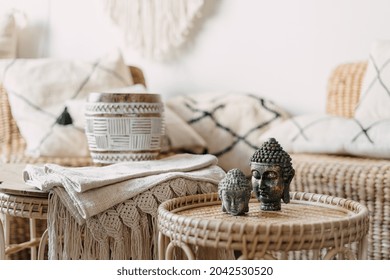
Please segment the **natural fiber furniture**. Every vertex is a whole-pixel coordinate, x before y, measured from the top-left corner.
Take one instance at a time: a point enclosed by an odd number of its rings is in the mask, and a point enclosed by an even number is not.
[[[325,195],[305,193],[290,193],[291,199],[290,204],[283,204],[281,211],[261,211],[257,200],[252,199],[249,205],[249,212],[243,216],[233,216],[221,211],[221,202],[217,194],[196,195],[173,199],[162,203],[158,210],[159,240],[159,255],[161,259],[173,259],[175,246],[181,248],[184,252],[188,259],[196,259],[196,254],[191,246],[241,251],[240,259],[273,259],[279,256],[283,258],[289,257],[289,252],[300,251],[313,251],[313,257],[323,259],[345,258],[350,259],[365,259],[367,255],[367,239],[369,214],[366,207],[354,201]],[[357,249],[357,255],[352,251],[354,242]]]
[[[4,260],[5,258],[5,241],[3,225],[1,219],[0,220],[0,260]]]
[[[41,239],[37,231],[37,220],[46,220],[48,211],[48,193],[41,192],[25,185],[20,175],[24,165],[10,164],[1,164],[0,177],[2,181],[0,187],[0,212],[3,216],[3,230],[0,234],[4,233],[3,240],[0,236],[0,243],[5,242],[0,245],[0,251],[3,244],[5,257],[9,258],[13,255],[25,249],[31,249],[31,259],[37,259],[37,255]],[[29,222],[29,228],[25,227],[29,234],[29,240],[18,243],[11,242],[11,235],[15,234],[11,232],[11,221],[12,217],[28,218]],[[43,250],[40,255],[42,258]],[[1,250],[0,252],[0,260],[1,258]]]
[[[370,213],[370,227],[368,237],[368,245],[369,259],[390,259],[390,160],[335,155],[303,154],[292,155],[293,163],[296,173],[290,187],[292,191],[299,191],[321,193],[351,199],[367,206]],[[358,101],[363,77],[367,64],[366,62],[339,65],[331,75],[328,87],[327,113],[348,118],[354,116],[354,110]]]
[[[355,200],[368,207],[371,216],[368,243],[369,259],[390,259],[390,164],[390,160],[373,159],[354,157],[327,155],[312,155],[298,154],[292,156],[296,173],[291,185],[291,191],[300,191],[321,193]],[[328,88],[328,92],[326,108],[328,113],[339,116],[350,117],[354,116],[354,109],[359,98],[363,76],[367,66],[367,62],[343,64],[337,67],[330,77]],[[65,165],[79,166],[91,164],[91,158],[29,158],[24,155],[25,144],[12,117],[5,89],[0,84],[0,152],[2,162],[26,163],[49,162]],[[12,239],[20,238],[27,231],[22,228],[22,224],[19,219],[12,222],[16,230],[21,229],[19,234],[13,234]],[[134,80],[138,81],[134,73],[141,77],[141,83],[144,83],[141,69],[131,68]],[[24,241],[15,241],[19,243]]]
[[[0,82],[0,163],[22,163],[24,164],[53,163],[65,166],[87,166],[93,164],[91,157],[40,157],[36,158],[25,155],[26,143],[20,133],[16,123],[12,115],[8,99],[8,94]],[[10,217],[10,230],[12,233],[10,239],[10,243],[17,244],[23,243],[30,239],[29,232],[29,225],[26,220],[19,217]],[[142,70],[133,66],[129,66],[129,70],[132,76],[134,83],[146,85],[144,76]],[[46,229],[46,220],[38,220],[36,226],[38,235],[42,234]],[[24,250],[12,255],[11,258],[22,259],[30,259],[30,254]]]

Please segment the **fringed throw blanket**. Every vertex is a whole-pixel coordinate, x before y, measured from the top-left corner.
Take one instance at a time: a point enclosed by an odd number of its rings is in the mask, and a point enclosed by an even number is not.
[[[158,205],[165,200],[175,197],[199,193],[207,193],[216,191],[218,183],[226,173],[216,165],[217,161],[213,155],[194,155],[182,154],[155,161],[117,163],[109,166],[98,167],[67,168],[47,163],[44,167],[32,166],[27,166],[24,173],[26,182],[42,189],[50,189],[48,222],[49,234],[49,259],[150,259],[157,258],[157,231],[156,222]]]
[[[160,184],[144,192],[86,220],[85,224],[79,225],[63,203],[55,191],[51,196],[49,202],[48,226],[49,230],[49,259],[80,259],[84,260],[97,259],[111,259],[115,260],[122,259],[158,259],[158,243],[157,210],[159,205],[166,200],[176,197],[201,193],[217,192],[217,185],[204,181],[197,181],[185,178],[176,178]],[[216,249],[206,250],[199,248],[197,258],[228,259],[232,257],[231,253]]]

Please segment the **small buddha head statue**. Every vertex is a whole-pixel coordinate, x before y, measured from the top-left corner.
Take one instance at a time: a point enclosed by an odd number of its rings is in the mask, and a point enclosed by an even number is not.
[[[261,202],[260,210],[275,211],[281,210],[281,199],[285,203],[289,203],[290,199],[289,192],[289,188],[292,178],[294,177],[295,171],[292,166],[291,159],[288,153],[285,152],[280,145],[274,138],[270,138],[268,141],[264,142],[262,146],[255,152],[251,158],[250,163],[252,178],[252,187],[257,199]]]
[[[220,198],[222,202],[222,211],[231,214],[235,216],[244,214],[249,211],[249,202],[251,194],[252,188],[249,181],[241,170],[237,169],[232,169],[227,172],[225,177],[219,182],[218,189],[218,193]]]

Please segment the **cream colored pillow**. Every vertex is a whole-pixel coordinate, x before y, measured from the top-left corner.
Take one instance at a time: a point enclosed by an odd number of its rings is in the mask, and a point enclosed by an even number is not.
[[[272,102],[254,94],[238,92],[205,92],[189,95],[178,96],[167,100],[167,106],[179,116],[206,142],[207,152],[218,157],[218,164],[226,171],[235,168],[241,169],[246,175],[250,175],[250,169],[249,165],[250,159],[253,154],[262,144],[259,140],[260,136],[266,131],[288,117],[287,112]]]
[[[28,59],[0,60],[0,80],[8,93],[12,114],[27,145],[26,154],[37,157],[42,156],[72,157],[89,155],[89,150],[83,126],[80,126],[79,116],[83,115],[81,109],[77,109],[77,100],[84,100],[90,92],[132,85],[133,82],[128,69],[119,52],[114,52],[94,62],[75,60],[43,59]]]
[[[357,107],[355,113],[355,118],[360,121],[366,129],[376,122],[386,119],[390,119],[390,41],[375,41],[371,48],[368,66],[363,80],[362,89]]]
[[[390,159],[390,120],[379,122],[367,130],[363,130],[359,121],[353,118],[345,118],[323,114],[307,114],[288,119],[281,124],[273,127],[262,135],[260,139],[263,142],[272,137],[276,139],[288,153],[308,153],[331,154],[363,156]]]

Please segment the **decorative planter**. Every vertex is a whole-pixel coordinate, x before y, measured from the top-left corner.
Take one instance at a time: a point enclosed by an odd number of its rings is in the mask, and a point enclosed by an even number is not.
[[[143,93],[91,93],[88,98],[85,114],[86,118],[86,134],[92,159],[96,163],[108,164],[117,162],[130,161],[150,160],[154,159],[158,156],[161,146],[161,137],[164,133],[164,118],[163,113],[164,107],[159,94]]]

